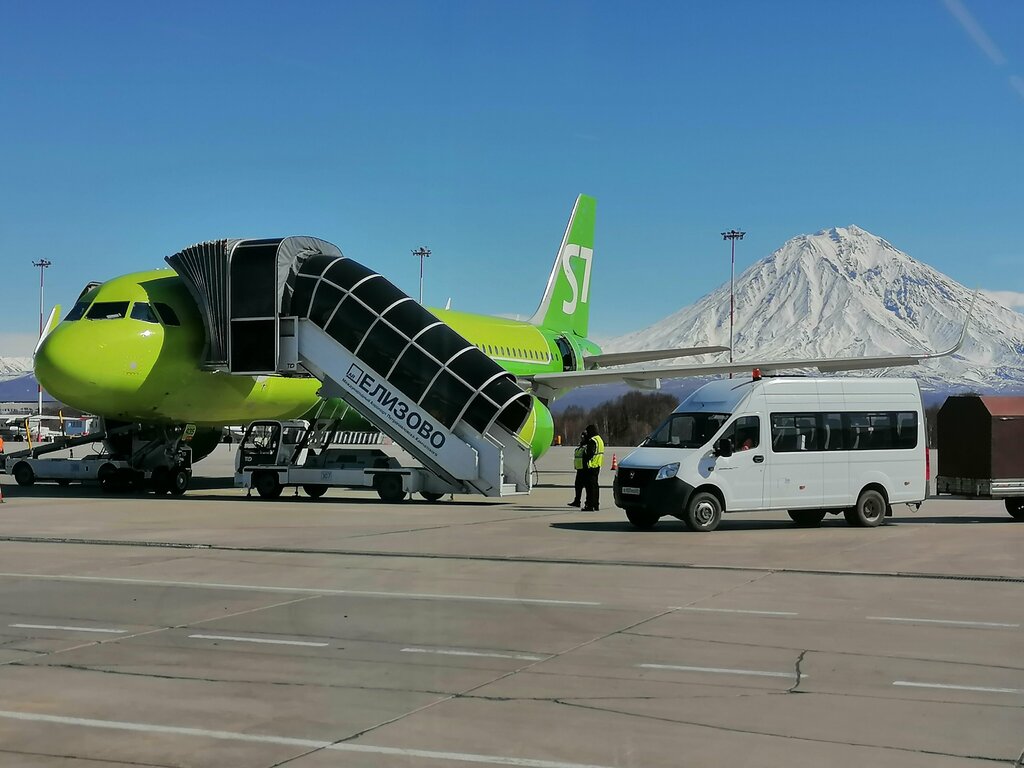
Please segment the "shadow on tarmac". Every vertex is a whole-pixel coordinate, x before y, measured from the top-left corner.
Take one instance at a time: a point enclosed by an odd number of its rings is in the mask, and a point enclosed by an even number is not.
[[[669,531],[691,532],[682,522],[672,517],[662,518],[654,528],[646,530],[636,528],[626,520],[616,521],[580,521],[551,523],[549,527],[557,529],[590,532],[634,532],[638,534]],[[999,524],[1023,522],[1014,519],[1008,515],[1002,516],[995,515],[986,517],[968,516],[910,517],[893,519],[886,523],[886,527],[917,524],[938,525]],[[798,528],[790,520],[743,519],[725,516],[717,531],[742,530],[748,531],[763,530],[799,530],[810,533],[816,528]],[[827,519],[817,528],[850,527],[840,515],[839,518]]]

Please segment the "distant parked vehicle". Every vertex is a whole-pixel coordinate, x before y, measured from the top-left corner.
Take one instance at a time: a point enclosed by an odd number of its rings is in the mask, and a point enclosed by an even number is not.
[[[882,524],[897,502],[919,507],[926,496],[929,462],[920,389],[915,379],[761,377],[756,369],[752,378],[713,381],[693,393],[640,446],[620,461],[613,485],[615,501],[636,528],[652,528],[662,516],[676,516],[694,530],[709,531],[717,528],[724,512],[784,509],[799,526],[817,526],[827,514],[843,513],[849,525],[872,527]]]
[[[938,468],[936,486],[938,494],[969,499],[1002,500],[1008,513],[1016,520],[1024,520],[1024,397],[963,395],[949,397],[938,412],[937,427]]]

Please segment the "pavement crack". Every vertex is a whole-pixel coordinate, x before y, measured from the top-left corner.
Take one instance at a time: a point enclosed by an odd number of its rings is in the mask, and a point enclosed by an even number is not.
[[[795,683],[787,691],[787,693],[802,693],[798,690],[802,680],[802,664],[806,655],[810,651],[806,650],[802,650],[795,662]]]
[[[413,693],[438,696],[452,696],[450,691],[429,690],[410,688],[392,688],[380,686],[346,685],[312,682],[299,682],[268,680],[257,680],[164,674],[149,672],[138,672],[103,668],[84,665],[55,663],[42,665],[22,662],[12,662],[6,666],[29,668],[55,668],[112,675],[118,675],[165,680],[178,680],[194,682],[223,683],[243,685],[261,685],[291,687],[319,688],[376,692]]]
[[[156,763],[115,759],[111,758],[94,758],[71,754],[6,749],[0,748],[0,754],[17,755],[27,757],[38,757],[57,758],[63,760],[71,760],[101,764],[105,766],[117,765],[122,766],[136,766],[142,768],[180,768],[177,764]]]
[[[1002,763],[1006,764],[1006,758],[945,752],[940,751],[852,741],[842,741],[831,739],[781,734],[769,731],[734,727],[668,717],[636,713],[625,710],[580,703],[573,700],[559,699],[556,703],[565,706],[607,713],[653,721],[694,726],[730,733],[736,733],[812,743],[858,747],[906,753]]]

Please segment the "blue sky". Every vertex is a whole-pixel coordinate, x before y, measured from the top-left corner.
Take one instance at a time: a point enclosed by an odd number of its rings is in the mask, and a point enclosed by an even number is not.
[[[530,314],[536,305],[573,201],[579,191],[598,197],[598,215],[591,313],[593,334],[604,337],[639,329],[690,303],[728,279],[728,249],[718,232],[735,227],[749,232],[737,251],[738,272],[796,235],[853,222],[968,285],[1024,292],[1020,221],[1024,207],[1024,3],[1001,0],[908,0],[904,2],[613,2],[31,3],[0,0],[0,148],[0,260],[4,290],[0,354],[29,354],[38,321],[38,274],[30,261],[47,256],[47,303],[71,304],[86,282],[163,264],[163,257],[193,242],[218,237],[311,234],[331,241],[416,295],[418,263],[409,250],[429,245],[425,302],[469,311]]]

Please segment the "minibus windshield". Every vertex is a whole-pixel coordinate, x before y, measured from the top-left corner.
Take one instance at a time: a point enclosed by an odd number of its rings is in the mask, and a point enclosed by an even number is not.
[[[697,448],[704,445],[714,436],[729,417],[727,413],[696,412],[698,413],[673,413],[642,445],[649,447]]]

